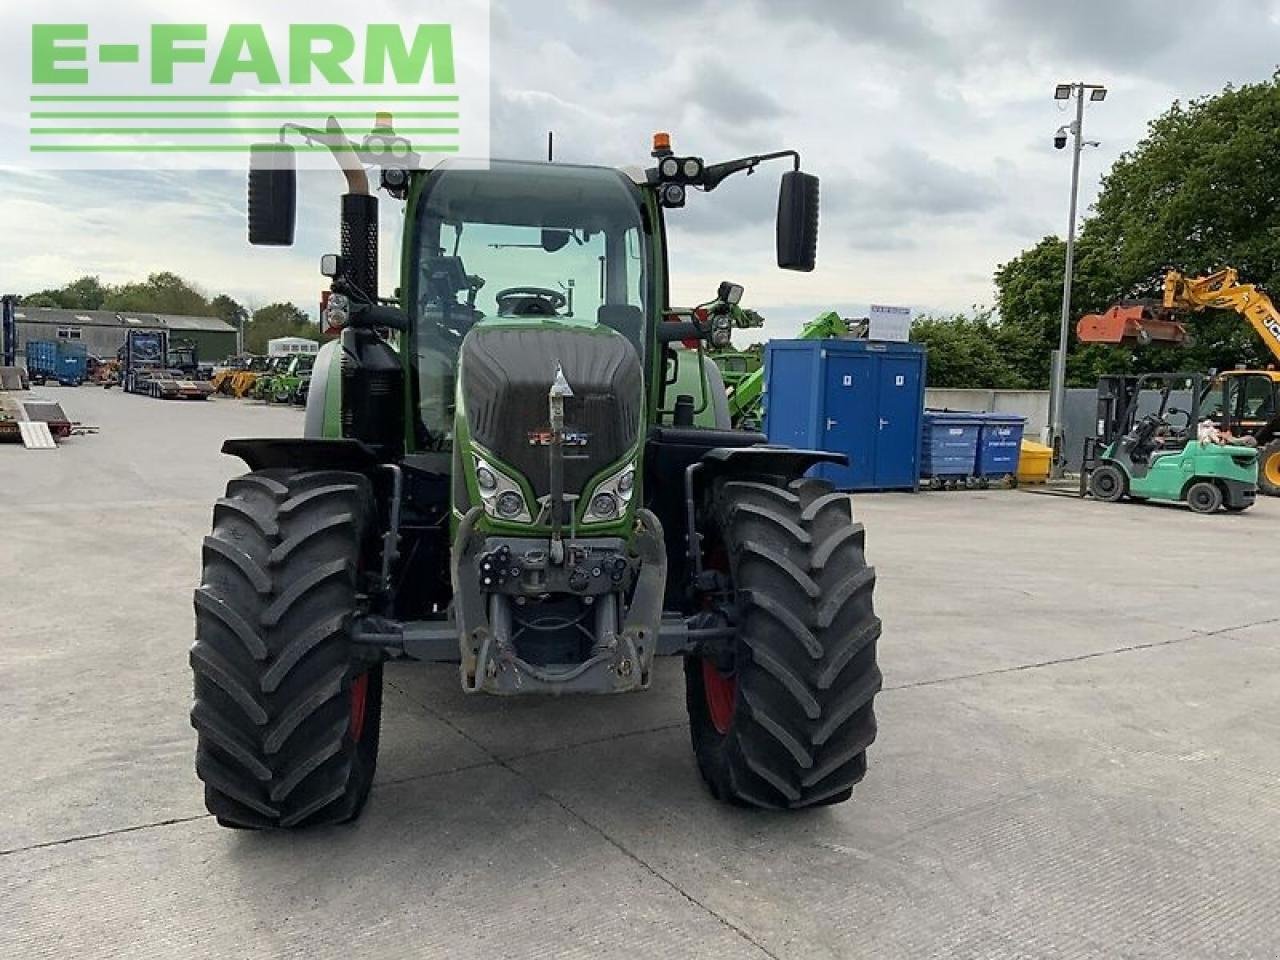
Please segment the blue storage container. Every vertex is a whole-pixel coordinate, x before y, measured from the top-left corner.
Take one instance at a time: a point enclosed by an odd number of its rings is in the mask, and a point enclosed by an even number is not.
[[[924,348],[918,344],[839,340],[774,340],[767,343],[765,361],[764,428],[771,443],[844,453],[850,458],[847,466],[824,464],[814,468],[810,473],[831,480],[838,489],[918,489],[920,470],[920,444],[926,362]]]
[[[29,376],[32,381],[39,383],[49,379],[56,379],[58,372],[58,345],[55,341],[37,340],[31,340],[26,342],[24,349],[26,367]]]
[[[1021,454],[1021,441],[1026,419],[1018,416],[1000,413],[981,414],[982,422],[979,436],[976,475],[982,478],[999,478],[1016,475]]]
[[[950,480],[966,479],[975,475],[980,432],[983,425],[982,414],[931,410],[925,411],[921,474],[924,478]]]
[[[83,343],[64,341],[59,341],[57,347],[57,372],[56,377],[61,384],[68,386],[78,386],[84,382],[87,369],[87,348]]]

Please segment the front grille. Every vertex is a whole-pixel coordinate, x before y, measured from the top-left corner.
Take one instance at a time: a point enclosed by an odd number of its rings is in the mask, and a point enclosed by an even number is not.
[[[628,340],[606,328],[573,329],[560,325],[529,327],[477,327],[465,338],[461,353],[462,388],[472,439],[523,474],[539,497],[549,494],[550,448],[545,442],[549,426],[548,393],[559,364],[575,394],[565,401],[566,431],[574,442],[565,447],[565,492],[580,494],[593,475],[625,455],[637,442],[643,403],[643,389],[639,359]]]

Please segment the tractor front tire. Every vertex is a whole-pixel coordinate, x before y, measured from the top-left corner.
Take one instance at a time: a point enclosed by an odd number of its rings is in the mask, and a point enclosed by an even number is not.
[[[877,735],[872,702],[882,683],[875,652],[882,625],[873,610],[874,570],[865,563],[863,528],[853,522],[850,498],[821,480],[803,479],[783,485],[770,478],[716,482],[711,504],[713,534],[708,543],[713,566],[727,568],[738,617],[729,656],[688,656],[685,662],[687,707],[697,765],[713,796],[725,802],[764,808],[803,808],[846,801],[866,771],[866,751]]]
[[[347,472],[274,470],[252,473],[232,480],[214,509],[212,535],[204,540],[202,582],[195,592],[196,639],[189,655],[195,678],[191,721],[198,734],[196,772],[205,785],[206,808],[225,826],[254,829],[289,828],[353,820],[367,799],[376,764],[382,699],[382,666],[355,655],[350,638],[351,622],[359,604],[361,566],[376,522],[372,492],[367,478]]]
[[[1269,496],[1280,496],[1280,439],[1274,439],[1259,450],[1258,455],[1259,474],[1258,479],[1258,491]]]

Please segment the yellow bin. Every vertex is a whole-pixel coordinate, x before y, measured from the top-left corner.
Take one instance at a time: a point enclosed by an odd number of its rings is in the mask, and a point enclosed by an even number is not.
[[[1050,473],[1052,457],[1052,448],[1032,440],[1022,439],[1017,474],[1019,484],[1037,484],[1046,482]]]

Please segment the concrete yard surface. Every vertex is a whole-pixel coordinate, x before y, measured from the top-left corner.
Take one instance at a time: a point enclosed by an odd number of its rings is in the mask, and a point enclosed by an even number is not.
[[[1242,515],[1195,516],[1182,507],[1100,503],[1014,490],[856,496],[879,580],[875,602],[884,621],[879,727],[866,779],[847,804],[788,816],[720,806],[701,787],[689,743],[680,663],[663,661],[651,692],[617,698],[500,700],[462,695],[452,666],[390,665],[377,781],[364,816],[355,826],[266,835],[220,829],[205,813],[189,723],[192,598],[213,500],[241,465],[217,452],[224,437],[298,434],[301,412],[221,399],[198,405],[159,401],[88,387],[44,390],[101,434],[69,439],[55,453],[0,446],[4,506],[0,594],[0,958],[649,957],[1274,958],[1280,948],[1280,574],[1280,500],[1264,500]]]

